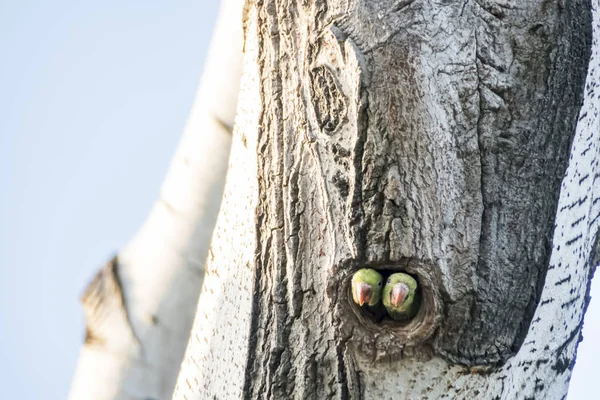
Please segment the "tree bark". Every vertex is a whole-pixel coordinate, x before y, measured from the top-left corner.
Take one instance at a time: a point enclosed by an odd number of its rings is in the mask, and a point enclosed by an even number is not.
[[[85,291],[82,300],[86,321],[86,339],[82,348],[70,395],[71,399],[99,400],[128,399],[168,399],[172,394],[191,327],[204,273],[205,261],[221,201],[241,74],[242,43],[241,0],[225,0],[223,4],[213,37],[199,90],[182,139],[161,190],[160,197],[140,231],[96,276]]]
[[[600,147],[598,45],[599,29],[598,0],[550,1],[323,1],[255,0],[245,6],[246,50],[241,97],[222,211],[218,221],[200,304],[173,398],[432,398],[498,399],[529,398],[562,399],[566,394],[593,271],[599,260],[600,187]],[[353,304],[348,289],[353,272],[362,267],[407,272],[417,278],[424,302],[414,319],[404,324],[385,319],[378,322]]]

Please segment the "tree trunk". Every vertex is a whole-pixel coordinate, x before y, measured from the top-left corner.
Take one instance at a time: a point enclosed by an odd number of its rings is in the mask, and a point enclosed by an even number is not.
[[[254,0],[246,4],[244,73],[230,168],[199,307],[173,398],[369,398],[562,399],[566,394],[593,271],[599,260],[600,196],[600,146],[598,44],[600,34],[598,1],[524,1],[312,0]],[[406,271],[418,280],[423,301],[417,315],[407,323],[375,319],[353,304],[348,288],[353,272],[365,266],[385,272]]]
[[[202,81],[183,137],[161,190],[160,197],[144,225],[130,243],[100,271],[85,291],[82,300],[86,321],[86,339],[82,348],[70,395],[71,399],[99,400],[128,399],[166,399],[171,397],[189,334],[204,274],[205,261],[221,201],[241,74],[242,42],[241,12],[243,3],[239,0],[225,0],[223,4],[205,67]]]

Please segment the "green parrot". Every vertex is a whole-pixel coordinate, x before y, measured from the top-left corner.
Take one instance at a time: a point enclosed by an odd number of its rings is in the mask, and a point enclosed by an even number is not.
[[[356,271],[352,278],[352,296],[355,303],[360,306],[366,305],[370,311],[376,311],[380,304],[383,285],[383,276],[374,269],[364,268]]]
[[[403,273],[395,273],[390,275],[383,290],[383,303],[390,317],[396,321],[406,321],[414,317],[419,308],[420,299],[418,298],[417,289],[418,285],[415,279],[410,275]]]

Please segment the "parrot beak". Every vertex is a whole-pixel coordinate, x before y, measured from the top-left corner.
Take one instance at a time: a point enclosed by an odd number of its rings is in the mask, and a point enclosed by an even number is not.
[[[362,282],[359,282],[355,284],[355,296],[360,306],[370,301],[372,293],[372,291],[370,285]]]
[[[409,290],[408,286],[403,283],[398,283],[394,285],[394,286],[391,293],[391,299],[390,303],[395,307],[397,307],[403,303],[406,298],[408,294]]]

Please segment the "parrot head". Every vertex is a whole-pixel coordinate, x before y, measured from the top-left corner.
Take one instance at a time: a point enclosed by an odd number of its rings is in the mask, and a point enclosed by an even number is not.
[[[405,273],[394,273],[388,277],[386,284],[383,290],[383,303],[390,316],[395,320],[405,320],[413,317],[418,309],[417,289],[418,285],[415,279],[411,276]]]
[[[380,302],[383,285],[383,279],[382,275],[373,269],[364,268],[359,270],[353,275],[352,282],[352,296],[355,303],[360,306],[367,305],[371,307],[375,306]]]

